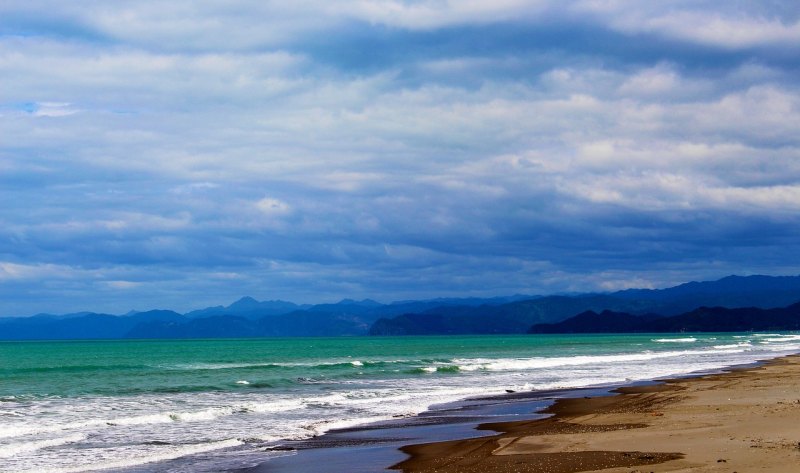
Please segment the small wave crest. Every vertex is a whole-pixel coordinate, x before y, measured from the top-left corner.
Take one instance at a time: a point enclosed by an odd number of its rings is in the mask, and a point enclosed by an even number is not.
[[[243,445],[244,441],[237,439],[228,439],[224,440],[213,441],[187,445],[167,445],[149,446],[151,451],[141,455],[132,455],[129,450],[114,452],[116,457],[94,462],[87,464],[47,469],[48,473],[74,473],[112,469],[130,468],[151,463],[165,461],[192,455]],[[42,472],[41,468],[22,472],[27,473]]]
[[[753,345],[749,342],[739,342],[741,343],[730,344],[718,345],[714,345],[713,348],[717,349],[721,349],[746,348],[751,348]]]
[[[761,344],[772,343],[777,343],[792,342],[800,340],[800,335],[796,335],[792,334],[793,335],[783,335],[767,336],[763,336],[760,340]]]
[[[659,343],[692,343],[697,341],[697,338],[693,337],[686,337],[684,338],[666,338],[654,339],[651,341]]]
[[[45,448],[59,446],[83,441],[88,437],[84,434],[75,434],[58,438],[35,441],[30,441],[19,443],[13,443],[0,446],[0,458],[9,458],[20,454],[33,452]]]
[[[457,359],[452,361],[457,364],[459,371],[520,371],[538,369],[555,368],[565,366],[576,366],[643,361],[692,355],[735,353],[743,350],[724,349],[714,350],[699,349],[695,350],[665,351],[648,351],[636,353],[603,355],[589,355],[562,357],[543,357],[512,359]]]
[[[427,366],[414,368],[408,371],[411,373],[418,374],[445,373],[457,373],[460,371],[460,367],[456,365],[434,365],[432,366]]]
[[[167,411],[135,416],[93,419],[82,422],[44,425],[12,425],[0,426],[0,438],[13,438],[44,434],[50,434],[87,429],[93,429],[123,426],[140,426],[162,424],[177,422],[201,422],[241,413],[254,412],[262,413],[286,411],[305,407],[305,402],[301,400],[275,400],[271,402],[257,403],[252,402],[211,408],[194,411],[172,412]],[[326,400],[329,398],[313,398],[309,401]]]

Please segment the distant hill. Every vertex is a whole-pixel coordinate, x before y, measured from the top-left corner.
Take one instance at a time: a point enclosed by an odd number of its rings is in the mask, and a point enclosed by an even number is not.
[[[297,311],[288,314],[263,317],[259,319],[251,319],[235,316],[225,315],[191,319],[183,323],[177,324],[167,321],[155,321],[137,326],[126,334],[126,338],[173,338],[177,339],[192,338],[277,337],[316,336],[353,336],[366,334],[375,317],[344,311],[339,312],[311,311]]]
[[[291,302],[276,300],[264,301],[260,302],[251,297],[243,297],[227,307],[221,306],[210,307],[203,309],[197,310],[184,314],[190,318],[198,318],[216,316],[236,316],[253,319],[271,315],[280,315],[285,314],[308,307],[309,306],[300,306]]]
[[[421,313],[409,313],[390,318],[380,318],[370,329],[370,335],[412,335],[459,334],[525,333],[532,324],[559,321],[585,310],[602,310],[608,308],[619,310],[643,310],[638,301],[620,299],[604,295],[575,296],[551,296],[508,303],[494,306],[486,305],[475,307],[459,306],[437,307]]]
[[[729,276],[716,281],[690,282],[669,288],[656,290],[642,289],[632,289],[615,292],[611,296],[629,300],[650,301],[658,313],[665,315],[676,315],[702,306],[713,307],[750,307],[771,308],[784,307],[800,300],[800,276],[769,276],[755,275],[753,276]]]
[[[655,314],[640,315],[604,310],[599,313],[589,310],[557,323],[543,323],[535,324],[529,328],[528,333],[538,333],[542,334],[559,333],[625,333],[646,331],[647,324],[654,320],[663,317]]]
[[[675,327],[684,328],[701,319],[725,328],[725,321],[719,317],[738,317],[738,312],[725,313],[716,318],[711,317],[718,309],[747,307],[765,309],[783,307],[800,300],[800,277],[730,276],[717,281],[693,282],[661,290],[634,289],[607,294],[587,294],[552,296],[535,296],[519,295],[489,298],[449,298],[396,302],[385,304],[369,299],[360,300],[344,299],[336,303],[305,305],[279,300],[259,301],[250,297],[244,297],[227,306],[218,306],[192,311],[184,315],[169,311],[131,312],[122,316],[84,312],[62,315],[43,314],[25,318],[0,318],[0,340],[45,339],[183,338],[322,336],[469,334],[526,333],[533,325],[562,323],[577,314],[582,316],[559,328],[578,331],[593,327],[609,330],[616,322],[615,331],[635,326],[643,321],[654,324],[678,315],[684,316],[698,307],[714,307],[705,314],[672,326],[648,325],[648,329],[669,330]]]
[[[0,319],[0,339],[9,340],[54,340],[77,339],[112,339],[125,338],[129,332],[140,324],[153,323],[170,323],[179,324],[185,322],[186,318],[182,315],[168,310],[153,310],[146,312],[141,312],[127,316],[91,313],[63,318],[54,316],[37,316],[25,318],[6,318]]]
[[[546,324],[535,324],[529,329],[529,333],[546,334],[587,333],[649,333],[672,332],[736,332],[759,331],[779,331],[800,330],[800,303],[796,303],[783,308],[764,309],[752,307],[743,308],[701,307],[686,313],[673,316],[663,317],[648,315],[637,315],[608,311],[600,313],[589,311],[580,314],[558,323]]]
[[[604,311],[621,312],[638,315],[655,314],[666,316],[681,314],[699,307],[749,307],[772,308],[785,306],[800,300],[800,277],[751,276],[747,277],[730,276],[717,281],[688,283],[670,288],[657,290],[644,289],[626,290],[604,295],[551,296],[488,307],[445,307],[435,308],[419,313],[411,313],[379,319],[370,329],[370,335],[476,334],[489,333],[525,333],[533,324],[556,323],[586,311],[600,312]]]
[[[31,317],[0,318],[0,340],[160,338],[218,338],[308,336],[351,336],[366,335],[371,325],[380,318],[419,309],[426,309],[457,303],[499,303],[509,298],[472,299],[447,299],[424,301],[408,301],[386,304],[367,299],[359,301],[346,299],[336,303],[312,305],[300,305],[281,300],[258,301],[250,297],[244,297],[228,306],[217,306],[189,312],[183,315],[170,311],[129,312],[126,316],[84,312],[62,315],[41,314]],[[526,296],[513,296],[513,300]]]

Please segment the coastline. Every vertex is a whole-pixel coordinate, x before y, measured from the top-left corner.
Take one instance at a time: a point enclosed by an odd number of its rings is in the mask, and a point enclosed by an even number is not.
[[[585,472],[628,473],[632,471],[667,472],[715,472],[748,471],[795,472],[800,464],[800,355],[790,355],[760,362],[754,366],[729,368],[717,373],[661,380],[657,383],[616,388],[613,396],[558,399],[540,413],[551,415],[542,419],[480,424],[479,429],[500,432],[486,437],[403,446],[401,450],[411,457],[390,467],[403,473],[536,472],[562,473]]]
[[[275,457],[254,467],[232,470],[241,473],[289,473],[300,471],[333,473],[345,471],[352,473],[374,473],[378,471],[391,472],[390,467],[408,456],[400,450],[409,444],[491,436],[495,432],[479,430],[479,426],[488,422],[530,420],[544,418],[548,415],[539,413],[559,398],[609,395],[610,387],[595,388],[579,388],[548,390],[481,397],[472,397],[433,407],[422,413],[412,416],[329,431],[320,436],[308,439],[280,442],[271,452],[285,452],[285,456]]]
[[[673,377],[599,387],[572,388],[538,392],[519,392],[498,396],[469,398],[407,418],[330,431],[317,438],[281,443],[288,456],[274,458],[255,467],[235,471],[254,473],[280,473],[298,471],[330,472],[343,471],[359,472],[401,471],[405,473],[428,472],[571,472],[603,470],[614,473],[631,473],[633,467],[647,465],[648,471],[707,471],[688,469],[685,463],[675,463],[686,456],[678,449],[653,448],[653,444],[637,442],[638,435],[664,416],[664,410],[682,398],[689,385],[732,382],[733,377],[749,377],[769,367],[791,365],[798,379],[788,391],[800,399],[800,355],[794,354]],[[614,433],[620,444],[611,449],[580,450],[586,442],[580,435],[605,438]],[[679,426],[670,435],[681,436],[683,427]],[[800,425],[800,402],[796,406],[797,424]],[[655,468],[660,464],[667,464],[669,468]],[[796,463],[800,463],[800,449],[797,453]],[[800,441],[800,430],[793,445]],[[659,438],[659,445],[670,444]],[[730,471],[714,469],[708,471]]]

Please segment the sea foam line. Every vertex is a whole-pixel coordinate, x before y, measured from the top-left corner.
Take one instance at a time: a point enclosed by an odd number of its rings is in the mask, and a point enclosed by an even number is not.
[[[530,370],[534,369],[567,366],[576,366],[596,364],[615,363],[638,361],[645,361],[689,355],[720,354],[729,354],[741,352],[745,350],[723,349],[714,350],[689,350],[608,355],[590,356],[553,357],[551,358],[539,357],[523,359],[457,359],[452,361],[458,365],[459,370],[466,371],[484,370],[492,371]]]
[[[186,456],[227,448],[238,446],[244,444],[243,440],[235,439],[229,439],[225,440],[217,441],[186,446],[174,447],[175,446],[164,447],[159,451],[148,455],[134,456],[126,456],[125,458],[94,462],[92,464],[67,467],[47,468],[38,468],[21,472],[24,473],[78,473],[108,469],[117,468],[128,468],[145,464],[176,459]]]
[[[0,438],[9,438],[20,437],[37,434],[45,434],[89,428],[105,428],[119,426],[134,426],[180,422],[188,422],[209,421],[217,418],[239,413],[256,412],[260,413],[275,412],[304,408],[306,403],[313,402],[326,402],[339,399],[334,395],[303,400],[275,400],[270,402],[256,403],[252,402],[185,412],[162,412],[137,416],[101,419],[94,419],[82,422],[38,426],[18,425],[9,425],[0,427]]]
[[[28,453],[45,448],[59,446],[82,441],[88,437],[84,434],[75,434],[68,436],[59,438],[36,441],[29,441],[22,443],[13,443],[4,445],[0,445],[0,458],[7,458],[24,453]]]

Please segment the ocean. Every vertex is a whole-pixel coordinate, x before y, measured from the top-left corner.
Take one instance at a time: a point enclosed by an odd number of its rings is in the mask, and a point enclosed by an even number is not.
[[[85,471],[212,472],[252,466],[287,452],[268,449],[286,441],[312,438],[331,430],[417,415],[434,406],[472,397],[590,386],[605,386],[719,369],[800,351],[800,335],[785,333],[694,334],[456,336],[418,337],[291,338],[270,339],[26,342],[0,342],[0,472],[81,472]]]

